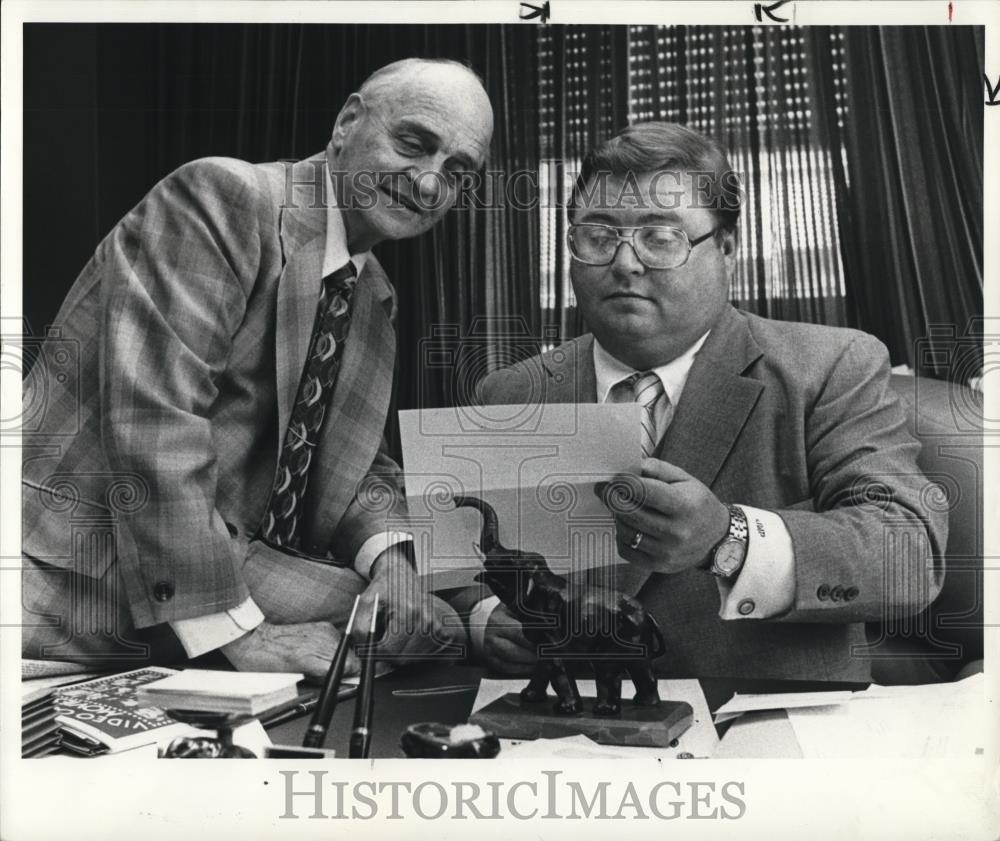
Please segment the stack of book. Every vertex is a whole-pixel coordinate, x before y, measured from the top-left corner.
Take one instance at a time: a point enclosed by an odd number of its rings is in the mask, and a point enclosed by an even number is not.
[[[177,736],[190,734],[193,728],[173,720],[160,708],[145,703],[137,697],[137,690],[144,685],[178,673],[174,670],[158,667],[149,667],[62,687],[55,690],[55,709],[62,734],[61,747],[68,751],[89,756],[107,753],[116,753],[151,744],[165,745]]]
[[[300,674],[275,673],[233,672],[187,669],[164,679],[142,686],[137,693],[141,703],[157,706],[164,709],[225,713],[240,715],[257,716],[277,706],[297,699],[297,683],[304,677]]]
[[[60,732],[56,714],[52,687],[47,686],[38,688],[27,686],[22,693],[22,757],[27,758],[43,757],[55,751],[60,745]]]

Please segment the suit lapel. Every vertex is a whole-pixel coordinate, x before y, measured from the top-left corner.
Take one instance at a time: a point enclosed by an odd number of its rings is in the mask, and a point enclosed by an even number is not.
[[[660,443],[656,456],[680,467],[705,484],[711,486],[754,407],[763,388],[763,383],[742,377],[743,372],[763,353],[752,336],[745,320],[732,307],[728,307],[696,356],[672,421]],[[546,376],[546,403],[596,402],[596,378],[593,362],[593,337],[589,333],[541,356],[540,361]]]
[[[280,450],[294,403],[314,324],[319,296],[325,247],[326,218],[325,197],[325,177],[322,182],[324,199],[318,208],[312,191],[317,158],[312,158],[292,165],[292,201],[280,207],[280,237],[286,264],[279,281],[276,311],[276,378],[279,424],[278,446]]]
[[[655,453],[656,457],[680,467],[710,488],[756,403],[763,388],[759,381],[743,378],[742,374],[762,353],[752,336],[745,320],[730,306],[715,326],[694,361],[674,416]],[[626,563],[618,566],[616,584],[623,592],[638,596],[640,601],[655,599],[654,593],[643,589],[648,580],[650,587],[669,585],[663,576],[652,578],[649,572],[636,565]],[[670,587],[701,586],[697,580],[692,585],[686,576],[670,578]]]
[[[745,320],[730,306],[713,330],[695,359],[673,419],[660,444],[657,457],[682,468],[710,488],[756,403],[763,388],[762,382],[741,377],[744,370],[763,353],[754,340]]]
[[[593,336],[586,334],[542,355],[539,361],[545,373],[545,388],[544,403],[596,403],[596,378],[593,363]]]

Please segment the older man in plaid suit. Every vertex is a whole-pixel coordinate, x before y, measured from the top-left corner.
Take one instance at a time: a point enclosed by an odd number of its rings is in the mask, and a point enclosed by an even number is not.
[[[223,158],[194,161],[166,177],[106,237],[69,292],[26,387],[46,394],[44,417],[23,435],[24,656],[136,663],[221,652],[238,669],[325,672],[355,594],[379,595],[388,606],[384,651],[404,656],[442,647],[454,633],[444,604],[422,593],[417,583],[397,467],[385,452],[383,434],[393,377],[395,298],[387,277],[369,250],[379,241],[414,236],[432,227],[455,201],[458,174],[483,164],[492,131],[492,108],[479,80],[465,67],[451,62],[409,59],[380,69],[349,97],[338,116],[326,152],[296,164],[254,164]]]

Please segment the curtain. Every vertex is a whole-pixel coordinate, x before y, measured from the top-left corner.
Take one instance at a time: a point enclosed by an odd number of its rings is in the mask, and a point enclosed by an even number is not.
[[[845,147],[844,162],[837,167],[835,180],[851,324],[879,336],[889,347],[893,363],[910,365],[918,374],[967,381],[980,372],[983,299],[983,97],[984,35],[982,27],[845,27],[838,37],[845,43],[846,87],[852,118],[843,122],[833,118],[831,106],[836,86],[822,62],[814,66],[831,136]],[[817,41],[831,37],[828,30],[816,30]]]
[[[843,65],[842,46],[836,38],[820,40],[809,37],[806,27],[691,27],[631,27],[631,74],[633,79],[630,121],[666,120],[688,124],[723,143],[734,169],[740,174],[745,194],[740,230],[740,257],[731,295],[735,304],[768,317],[837,325],[846,323],[842,269],[831,176],[832,160],[840,155],[839,147],[829,143],[815,116],[815,83],[808,69],[811,63],[822,63],[836,79]]]
[[[580,334],[585,328],[579,315],[568,279],[569,256],[565,241],[567,201],[584,155],[595,145],[627,125],[629,95],[628,78],[628,28],[623,26],[553,26],[538,29],[538,55],[541,119],[538,158],[543,199],[539,208],[542,245],[541,261],[544,344],[551,345]]]
[[[490,370],[536,352],[539,329],[539,259],[538,226],[532,213],[537,204],[536,172],[538,125],[536,46],[532,27],[462,27],[471,33],[464,43],[451,49],[475,57],[474,65],[484,78],[494,108],[495,122],[490,156],[480,183],[464,193],[458,207],[428,234],[417,239],[385,243],[379,247],[399,293],[400,374],[398,391],[400,407],[436,407],[473,402],[476,382]]]

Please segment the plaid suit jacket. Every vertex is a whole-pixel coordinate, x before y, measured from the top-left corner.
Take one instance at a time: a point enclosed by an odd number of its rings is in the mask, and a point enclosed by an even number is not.
[[[304,162],[255,165],[223,157],[194,161],[164,178],[104,239],[67,296],[26,385],[26,396],[45,392],[44,413],[23,436],[23,553],[47,564],[99,580],[115,563],[136,628],[229,609],[251,595],[243,573],[244,561],[261,550],[252,540],[269,500],[278,454],[295,397],[314,319],[325,246],[325,158],[320,155]],[[399,469],[385,453],[383,435],[392,386],[395,350],[393,290],[377,261],[370,257],[359,279],[342,366],[315,458],[306,510],[313,527],[304,550],[350,563],[363,542],[392,519],[404,519]],[[276,574],[255,579],[255,587],[309,589],[309,577]],[[44,611],[53,594],[33,593],[25,576],[25,608]],[[87,520],[105,523],[106,540],[78,539]],[[285,593],[289,604],[310,593]]]
[[[667,652],[657,667],[670,676],[738,676],[780,679],[870,680],[862,622],[910,615],[923,609],[940,590],[944,572],[941,562],[947,535],[947,514],[934,502],[935,487],[916,465],[920,444],[909,434],[898,398],[890,387],[887,349],[875,338],[858,331],[776,321],[728,308],[696,357],[672,421],[655,454],[704,482],[721,500],[778,512],[790,532],[795,556],[795,598],[790,611],[771,620],[721,620],[718,615],[720,596],[713,576],[697,569],[673,575],[651,574],[628,563],[617,568],[617,587],[638,597],[658,618],[667,640]],[[480,385],[481,399],[488,404],[594,402],[596,389],[591,335],[582,336],[549,352],[489,375]],[[828,597],[834,587],[858,590],[852,600]],[[480,593],[455,600],[460,610]]]

